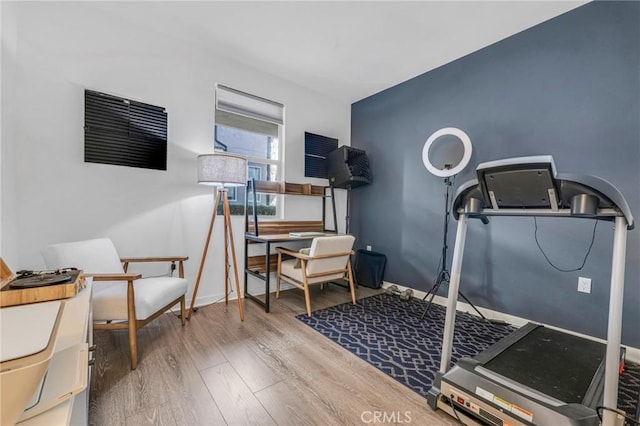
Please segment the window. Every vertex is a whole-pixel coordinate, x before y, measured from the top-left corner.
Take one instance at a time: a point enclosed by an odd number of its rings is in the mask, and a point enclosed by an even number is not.
[[[227,190],[228,201],[230,202],[234,202],[239,200],[237,198],[238,190],[237,192],[237,187],[228,187]]]
[[[248,178],[249,180],[253,179],[257,180],[261,180],[262,172],[263,169],[267,170],[264,166],[250,165],[248,167]],[[262,194],[258,193],[256,196],[257,203],[261,203],[261,200]]]
[[[248,179],[275,181],[282,180],[282,150],[281,137],[283,133],[284,117],[284,105],[220,85],[216,85],[216,102],[214,128],[214,149],[246,156],[248,161]],[[279,199],[276,195],[257,194],[257,206],[259,215],[276,216],[279,210],[278,205]],[[234,190],[229,189],[228,193],[232,215],[244,214],[245,188],[239,187]]]

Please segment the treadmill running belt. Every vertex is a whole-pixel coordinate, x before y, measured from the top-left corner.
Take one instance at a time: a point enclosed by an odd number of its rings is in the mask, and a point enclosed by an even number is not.
[[[553,330],[546,327],[539,327],[486,363],[484,367],[490,370],[566,403],[581,403],[599,365],[605,357],[606,345]]]

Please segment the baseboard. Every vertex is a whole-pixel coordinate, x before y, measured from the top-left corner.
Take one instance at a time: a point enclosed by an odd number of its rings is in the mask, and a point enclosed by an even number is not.
[[[606,344],[606,340],[597,338],[550,325],[536,321],[532,321],[519,317],[480,307],[476,308],[488,319],[502,321],[520,327],[529,322],[534,322],[559,331],[576,336]],[[626,359],[636,363],[640,363],[640,348],[625,346],[626,350]],[[457,306],[458,310],[477,316],[476,312],[469,304],[458,301]],[[436,295],[433,299],[433,303],[446,307],[447,298]],[[396,285],[401,291],[410,288],[401,285],[385,281],[384,280],[382,288],[386,288],[392,285]],[[414,297],[422,299],[428,294],[424,291],[413,289]]]
[[[196,308],[203,307],[212,304],[217,303],[224,302],[224,292],[219,294],[213,295],[202,297],[204,296],[198,296],[196,304],[193,306]],[[281,291],[285,291],[287,290],[296,288],[296,287],[287,283],[283,282],[281,284]],[[229,300],[237,300],[236,294],[234,289],[234,292],[229,294]],[[255,293],[251,294],[258,296],[264,295],[264,290],[260,290]],[[186,301],[187,308],[190,306],[191,300],[189,297]],[[275,296],[275,287],[272,287],[270,293]],[[175,311],[174,307],[171,311]]]

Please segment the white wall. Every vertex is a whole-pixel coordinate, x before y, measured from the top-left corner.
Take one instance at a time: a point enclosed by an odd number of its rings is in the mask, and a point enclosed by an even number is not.
[[[3,138],[2,221],[2,251],[13,269],[45,267],[38,252],[50,243],[105,236],[112,237],[122,256],[183,254],[190,256],[186,269],[187,278],[194,283],[213,203],[212,189],[196,185],[196,155],[213,151],[214,84],[219,83],[283,103],[286,109],[285,172],[287,181],[303,182],[303,136],[305,130],[339,138],[341,144],[349,144],[350,126],[350,105],[339,103],[315,92],[261,72],[259,63],[252,68],[198,49],[159,33],[141,29],[91,2],[47,3],[21,3],[16,6],[17,49],[14,55],[15,69],[10,82],[5,79],[5,60],[2,65],[3,87],[12,86],[11,117],[3,107],[2,119],[12,119],[14,138]],[[164,107],[168,110],[168,171],[157,171],[87,163],[83,161],[84,88],[96,90]],[[218,220],[198,298],[202,303],[222,297],[222,222]],[[285,218],[320,219],[322,201],[316,199],[312,209],[314,217],[309,216],[308,203],[297,204],[289,198],[285,207]],[[243,218],[233,218],[239,261],[243,255]],[[344,217],[344,194],[340,194],[338,218]],[[143,272],[163,274],[164,270]],[[325,184],[322,179],[310,182]]]
[[[0,5],[0,24],[2,39],[0,57],[1,70],[0,95],[1,100],[0,105],[0,182],[8,182],[13,170],[12,163],[4,164],[3,159],[10,155],[13,147],[2,143],[14,139],[15,120],[13,118],[13,112],[12,103],[15,91],[14,87],[11,83],[15,77],[16,71],[16,55],[17,41],[15,11],[15,4],[3,2]],[[0,188],[0,242],[6,242],[10,245],[14,245],[16,234],[13,230],[6,227],[5,222],[15,222],[14,210],[9,202],[14,199],[13,186],[2,184]],[[11,255],[3,250],[4,244],[0,244],[0,255],[10,265],[14,259]]]

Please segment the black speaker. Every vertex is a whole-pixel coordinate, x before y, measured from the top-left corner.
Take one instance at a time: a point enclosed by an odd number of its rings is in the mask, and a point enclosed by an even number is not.
[[[371,176],[368,158],[365,151],[347,146],[342,146],[328,154],[325,161],[327,173],[327,177],[331,186],[342,189],[353,188],[371,183]]]

